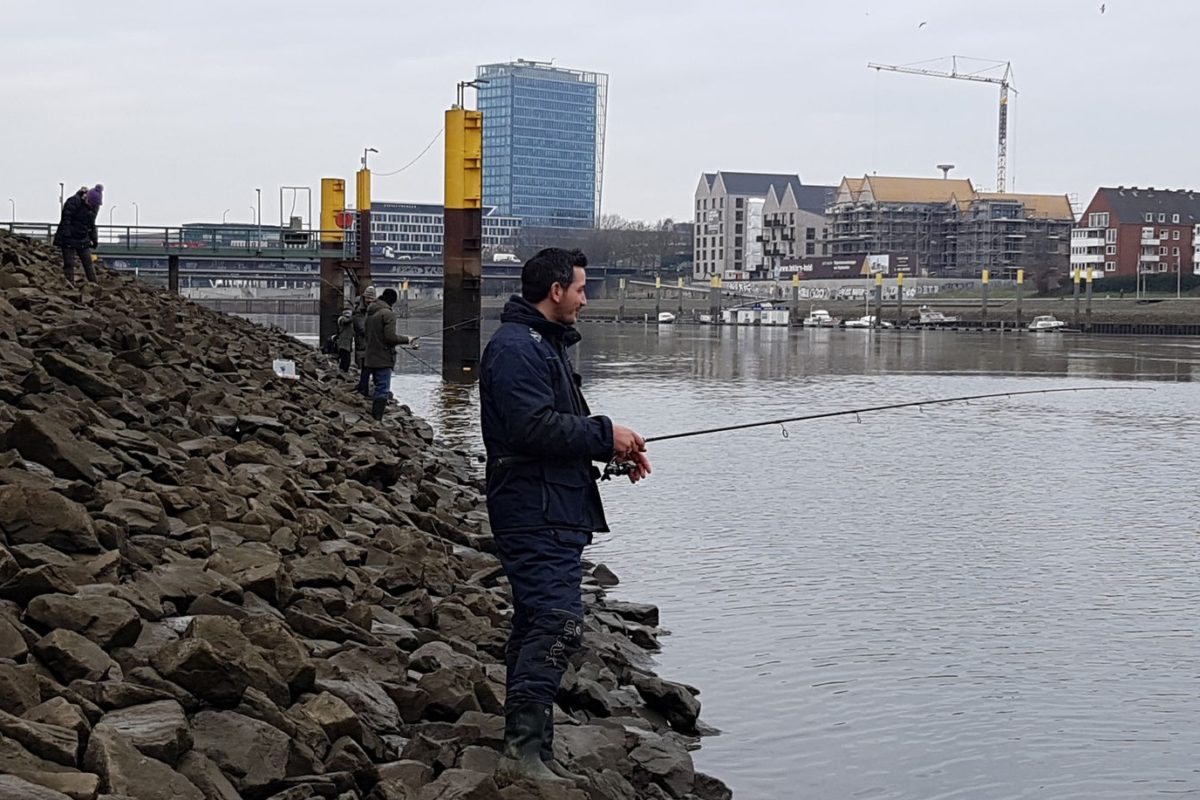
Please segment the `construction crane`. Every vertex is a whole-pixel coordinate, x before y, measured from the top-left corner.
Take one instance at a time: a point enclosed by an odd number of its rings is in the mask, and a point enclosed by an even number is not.
[[[1016,94],[1016,89],[1012,85],[1012,71],[1010,62],[992,61],[954,56],[904,65],[889,65],[869,63],[867,67],[878,71],[886,71],[996,84],[1000,87],[997,170],[997,192],[1006,192],[1006,175],[1008,140],[1008,105],[1010,92]],[[960,70],[960,62],[985,65],[981,69],[969,70]],[[950,71],[921,65],[942,64],[949,58]],[[998,77],[993,73],[1002,68],[1003,74]]]

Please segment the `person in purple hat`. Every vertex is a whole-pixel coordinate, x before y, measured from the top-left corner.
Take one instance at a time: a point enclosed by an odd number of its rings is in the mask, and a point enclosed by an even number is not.
[[[59,224],[52,243],[62,250],[64,275],[69,282],[74,283],[74,262],[78,257],[89,282],[96,283],[97,279],[92,260],[92,250],[98,243],[96,217],[102,202],[103,185],[97,184],[89,190],[83,187],[64,203]]]

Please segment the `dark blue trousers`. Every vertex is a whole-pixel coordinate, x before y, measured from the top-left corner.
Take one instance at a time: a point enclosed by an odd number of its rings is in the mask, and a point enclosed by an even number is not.
[[[529,703],[552,708],[563,675],[571,657],[582,646],[583,610],[581,595],[581,553],[589,538],[586,533],[566,530],[542,530],[533,532],[497,533],[495,537],[499,556],[512,589],[514,608],[511,633],[506,646],[506,707],[510,710]],[[543,759],[551,755],[552,727],[548,727],[543,743]]]

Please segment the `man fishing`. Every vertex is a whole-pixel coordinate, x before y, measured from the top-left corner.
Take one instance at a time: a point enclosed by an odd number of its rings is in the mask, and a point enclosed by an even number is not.
[[[586,257],[581,251],[547,248],[539,252],[523,266],[521,295],[510,298],[501,316],[502,324],[485,348],[480,369],[482,431],[487,454],[487,506],[498,553],[512,589],[514,609],[511,634],[506,646],[507,688],[505,738],[498,774],[506,778],[563,782],[578,778],[553,759],[553,701],[569,659],[582,645],[581,555],[594,533],[608,530],[596,481],[600,474],[592,462],[623,461],[634,484],[651,473],[644,437],[604,416],[591,416],[567,350],[582,338],[573,326],[586,304]]]

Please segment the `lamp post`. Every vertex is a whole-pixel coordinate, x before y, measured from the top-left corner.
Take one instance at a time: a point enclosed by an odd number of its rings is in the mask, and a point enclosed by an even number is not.
[[[261,189],[256,187],[256,225],[261,226]]]
[[[223,212],[221,220],[222,224],[226,224],[226,217],[230,210],[229,208],[226,208]]]
[[[10,203],[11,209],[11,219],[15,224],[15,202],[13,198],[8,198],[8,202]]]
[[[131,202],[135,210],[135,228],[139,226],[140,222],[140,210],[138,204],[135,202]]]
[[[109,226],[111,227],[113,224],[113,215],[117,206],[115,204],[110,207],[109,218]]]
[[[60,213],[64,203],[64,192],[65,188],[63,182],[59,182],[60,192],[59,200],[60,208]]]

